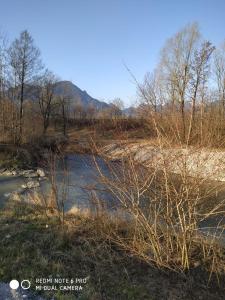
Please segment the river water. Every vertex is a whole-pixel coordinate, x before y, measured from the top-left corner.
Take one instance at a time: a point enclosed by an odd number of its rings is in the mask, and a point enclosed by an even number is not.
[[[65,156],[64,160],[57,160],[55,176],[59,201],[65,200],[65,210],[69,211],[76,208],[83,209],[93,207],[95,206],[96,198],[100,199],[101,204],[109,209],[113,209],[116,204],[115,200],[110,194],[105,191],[103,186],[99,183],[98,172],[96,166],[97,164],[105,176],[110,176],[110,172],[104,160],[99,157],[85,154],[74,154]],[[7,200],[7,194],[17,190],[27,181],[27,178],[23,178],[22,176],[0,176],[0,208]],[[39,191],[42,193],[47,194],[51,191],[51,185],[49,181],[42,181]]]
[[[6,195],[13,192],[21,187],[21,185],[25,182],[24,178],[15,176],[16,177],[8,176],[0,176],[0,206],[1,208],[4,204],[7,198]]]
[[[102,158],[95,156],[93,160],[93,155],[72,154],[74,155],[67,155],[63,161],[59,160],[56,167],[56,184],[58,192],[58,197],[60,201],[64,199],[65,211],[73,211],[79,209],[88,209],[95,210],[96,206],[96,199],[98,198],[101,205],[111,211],[115,211],[119,206],[118,202],[110,193],[106,191],[103,185],[99,183],[99,174],[96,167],[97,164],[105,176],[111,176],[109,168]],[[27,179],[20,177],[0,176],[0,208],[7,200],[6,194],[10,193],[21,187],[21,185],[27,181]],[[202,232],[213,235],[215,233],[215,229],[219,221],[215,218],[213,219],[206,220],[200,225]],[[45,195],[50,193],[51,188],[51,184],[47,181],[43,181],[39,191]],[[223,231],[221,239],[225,245],[225,232]],[[220,224],[225,225],[225,217]],[[216,234],[221,234],[221,231]]]
[[[66,197],[65,206],[66,211],[70,211],[74,208],[82,208],[80,209],[90,208],[93,210],[96,205],[96,199],[99,199],[100,203],[108,209],[112,209],[116,206],[116,202],[114,198],[109,193],[105,191],[105,187],[99,183],[99,173],[97,170],[97,165],[101,170],[105,176],[110,177],[110,171],[107,165],[102,158],[98,156],[94,156],[85,154],[74,154],[72,155],[67,155],[63,161],[59,159],[56,169],[56,183],[58,190],[58,195],[60,200],[63,200],[63,194],[65,191],[65,199]],[[49,190],[49,184],[45,184],[43,188]]]

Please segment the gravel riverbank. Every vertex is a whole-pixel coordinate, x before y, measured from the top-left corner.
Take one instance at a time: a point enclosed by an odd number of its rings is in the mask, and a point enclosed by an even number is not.
[[[151,167],[158,168],[159,170],[166,166],[167,170],[177,174],[181,174],[185,172],[187,176],[206,178],[210,180],[221,181],[225,181],[225,152],[223,151],[206,149],[202,148],[201,149],[195,148],[162,148],[154,146],[146,142],[139,143],[129,143],[125,144],[113,143],[104,147],[102,152],[111,159],[115,160],[125,158],[132,156],[135,161],[142,164],[147,167]]]

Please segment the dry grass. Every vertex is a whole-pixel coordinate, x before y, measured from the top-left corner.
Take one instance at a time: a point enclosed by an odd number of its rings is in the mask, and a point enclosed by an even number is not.
[[[182,172],[178,175],[173,175],[168,167],[171,163],[171,157],[163,156],[163,152],[161,152],[163,164],[157,165],[154,161],[146,168],[140,165],[133,159],[133,154],[127,151],[120,164],[114,164],[107,162],[109,168],[111,172],[111,176],[105,176],[98,165],[97,166],[100,176],[101,182],[110,193],[114,195],[124,211],[129,214],[129,217],[132,221],[133,230],[129,237],[123,238],[115,232],[107,235],[110,237],[122,247],[150,264],[155,264],[161,268],[167,268],[183,272],[199,264],[209,273],[209,280],[213,272],[217,274],[218,279],[225,271],[224,248],[220,246],[218,234],[224,231],[224,226],[218,225],[214,236],[210,238],[206,237],[199,229],[200,225],[204,220],[218,216],[223,217],[225,210],[225,200],[217,197],[219,186],[209,185],[206,178],[192,178],[187,171],[187,163],[184,156]],[[213,194],[213,201],[210,200]]]
[[[49,292],[43,293],[47,300],[53,297],[57,300],[73,300],[78,299],[89,300],[108,300],[113,299],[126,300],[146,299],[151,300],[161,299],[166,300],[191,299],[198,299],[200,295],[205,299],[223,300],[224,292],[221,279],[219,287],[216,283],[215,274],[212,274],[211,282],[207,285],[208,274],[199,266],[184,274],[175,273],[167,269],[155,268],[131,250],[136,245],[131,246],[135,227],[133,223],[125,220],[114,219],[104,212],[100,215],[84,215],[80,213],[66,215],[63,228],[59,222],[57,211],[48,210],[48,218],[40,206],[34,206],[17,203],[8,203],[8,207],[0,212],[0,280],[7,282],[16,276],[17,280],[28,278],[33,282],[38,277],[46,277],[50,275],[69,278],[80,277],[88,277],[88,282],[82,293]],[[123,249],[126,240],[127,249]],[[118,244],[118,237],[123,242]]]

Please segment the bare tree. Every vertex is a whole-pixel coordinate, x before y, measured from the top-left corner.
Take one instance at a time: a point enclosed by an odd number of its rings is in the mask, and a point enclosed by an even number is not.
[[[8,67],[7,60],[7,41],[5,35],[0,32],[0,99],[2,99],[5,95],[7,83],[7,71]]]
[[[224,118],[225,114],[225,42],[224,42],[221,48],[220,48],[215,51],[214,58],[214,71],[216,79],[217,86],[218,90],[219,100],[221,104],[222,110],[222,115]]]
[[[115,98],[111,103],[110,111],[111,115],[111,117],[116,119],[117,118],[121,116],[122,116],[123,112],[121,111],[124,109],[124,105],[122,100],[119,98]]]
[[[55,83],[57,82],[57,78],[56,77],[53,73],[48,70],[46,70],[44,74],[41,78],[40,83],[41,83],[39,97],[39,105],[41,114],[43,121],[43,135],[45,135],[48,128],[51,114],[54,103],[54,91]]]
[[[1,111],[0,119],[2,130],[2,135],[3,139],[5,136],[6,122],[5,109],[6,105],[5,101],[6,91],[6,75],[7,69],[6,50],[6,39],[4,35],[0,32],[0,113]]]
[[[84,107],[80,98],[78,98],[75,102],[73,106],[74,106],[74,114],[77,119],[82,119],[82,116],[84,111]]]
[[[19,89],[19,100],[20,104],[19,115],[19,131],[17,143],[21,143],[23,134],[22,129],[23,131],[23,106],[25,91],[25,85],[30,83],[34,78],[37,74],[41,67],[42,66],[40,58],[40,52],[38,48],[34,44],[33,38],[31,36],[28,31],[24,30],[26,31],[21,32],[20,37],[14,40],[9,49],[9,53],[10,63],[12,71],[15,76],[16,84]]]
[[[181,141],[184,142],[186,138],[185,110],[185,104],[188,90],[188,86],[190,82],[191,78],[191,62],[200,36],[197,24],[195,23],[187,26],[179,32],[173,37],[168,40],[165,46],[162,51],[161,55],[161,59],[160,66],[162,69],[167,86],[168,82],[172,88],[172,91],[174,99],[170,99],[170,101],[178,101],[181,118],[182,126]]]
[[[145,105],[148,109],[150,109],[155,113],[162,110],[162,106],[164,102],[164,96],[162,92],[162,80],[161,75],[158,69],[155,69],[152,73],[148,72],[145,76],[144,78],[144,82],[140,87],[139,92],[138,90],[138,95],[140,99],[142,104],[146,104]]]
[[[67,128],[67,102],[68,100],[66,96],[65,95],[61,95],[60,97],[59,95],[59,101],[61,109],[61,113],[63,125],[63,135],[66,136]]]
[[[56,101],[59,109],[59,113],[62,120],[63,134],[65,136],[67,135],[67,131],[68,119],[70,114],[71,108],[71,94],[68,88],[67,87],[63,87],[63,91],[62,91],[61,95],[58,96]]]
[[[156,92],[157,86],[156,82],[156,78],[154,75],[154,74],[148,72],[145,76],[143,85],[142,86],[142,90],[140,94],[139,92],[141,100],[147,105],[155,112],[157,111],[157,102],[158,98]]]
[[[191,94],[192,105],[188,134],[187,139],[187,143],[188,145],[190,139],[193,127],[195,117],[197,96],[200,88],[200,87],[205,85],[206,82],[209,74],[209,61],[210,57],[215,49],[215,48],[209,41],[205,41],[202,45],[200,49],[195,51],[193,62],[191,68],[191,79],[190,83],[191,89],[190,88]]]
[[[87,110],[87,116],[92,122],[93,120],[96,116],[96,108],[91,102],[89,105],[88,103]]]

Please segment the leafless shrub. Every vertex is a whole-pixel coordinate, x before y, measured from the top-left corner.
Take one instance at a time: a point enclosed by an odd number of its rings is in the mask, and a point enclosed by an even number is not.
[[[40,190],[37,192],[32,193],[29,201],[42,209],[44,208],[46,216],[50,217],[52,215],[57,215],[59,220],[62,225],[64,225],[65,219],[65,205],[68,199],[69,180],[68,167],[65,161],[63,153],[58,153],[50,151],[48,155],[48,159],[46,168],[48,169],[49,173],[50,190],[47,192],[43,192]],[[60,179],[61,180],[57,179],[58,166],[60,163],[62,166],[62,174],[60,174]]]
[[[168,166],[171,165],[171,160],[174,159],[174,164],[178,158],[166,155],[162,152],[162,162],[158,166],[154,161],[146,168],[142,166],[135,161],[132,153],[126,150],[126,154],[119,164],[115,165],[111,162],[107,161],[111,176],[105,176],[96,162],[101,182],[106,188],[118,201],[123,212],[123,219],[127,220],[130,229],[125,235],[120,233],[116,230],[105,232],[108,238],[119,244],[122,248],[126,250],[149,263],[153,263],[160,267],[169,268],[175,270],[183,271],[201,264],[210,271],[210,274],[224,272],[225,265],[224,260],[224,251],[220,244],[218,235],[224,231],[224,226],[218,223],[216,230],[211,237],[207,237],[200,228],[202,222],[212,217],[224,215],[225,210],[224,199],[215,198],[222,187],[220,185],[214,186],[208,183],[206,178],[197,177],[191,177],[184,165],[188,164],[185,155],[182,159],[183,166],[180,175],[173,174]],[[160,143],[157,151],[160,151]],[[213,194],[213,200],[209,200]]]

